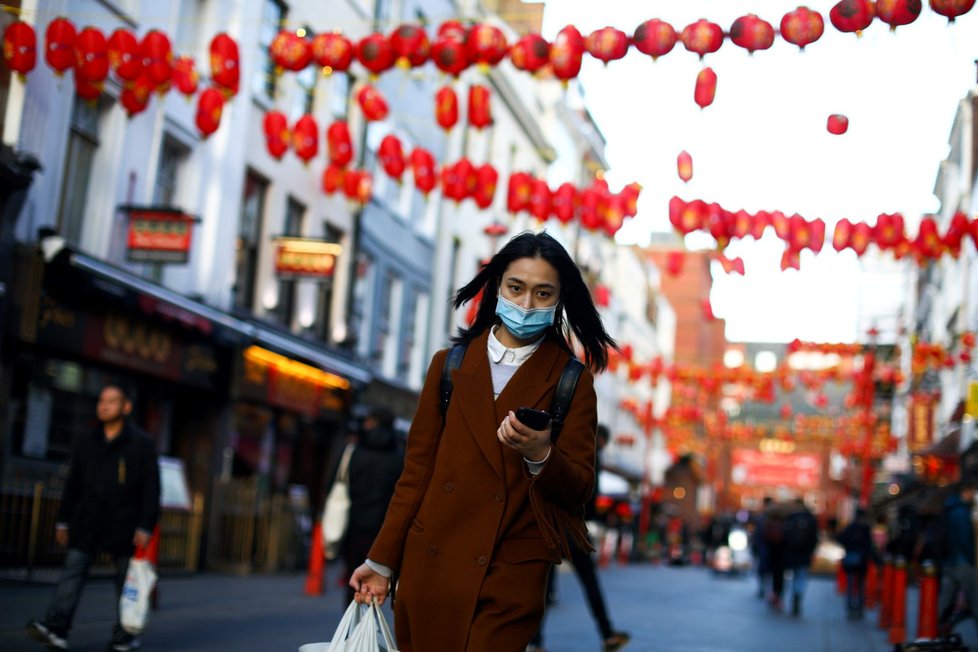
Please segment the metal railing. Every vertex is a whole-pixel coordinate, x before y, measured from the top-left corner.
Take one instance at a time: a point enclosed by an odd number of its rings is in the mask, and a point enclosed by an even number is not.
[[[63,561],[65,550],[55,542],[55,524],[60,501],[60,491],[38,482],[31,484],[15,483],[5,484],[0,490],[0,576],[31,580],[55,579]],[[159,571],[197,571],[203,522],[204,500],[202,495],[194,494],[191,510],[162,509],[160,521]],[[102,554],[93,564],[93,572],[111,571],[111,558]]]

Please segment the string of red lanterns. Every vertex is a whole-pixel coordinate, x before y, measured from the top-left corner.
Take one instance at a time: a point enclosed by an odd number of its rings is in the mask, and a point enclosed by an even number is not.
[[[789,268],[799,269],[800,264],[800,252],[806,249],[818,254],[824,245],[826,226],[821,219],[807,220],[797,214],[789,216],[780,211],[759,211],[753,214],[744,210],[734,211],[728,210],[715,203],[707,203],[701,200],[686,201],[674,196],[669,202],[669,221],[682,236],[695,231],[707,231],[717,242],[718,251],[724,250],[731,240],[751,237],[758,240],[770,225],[785,243],[786,247],[781,264],[782,271]],[[836,224],[832,237],[832,247],[837,251],[852,249],[860,258],[873,243],[882,251],[890,251],[898,260],[910,256],[920,265],[948,254],[958,257],[965,237],[970,237],[978,248],[978,218],[970,219],[960,211],[952,217],[944,234],[940,234],[935,217],[927,216],[921,219],[917,235],[912,238],[906,234],[904,217],[899,213],[879,215],[874,225],[842,219]]]

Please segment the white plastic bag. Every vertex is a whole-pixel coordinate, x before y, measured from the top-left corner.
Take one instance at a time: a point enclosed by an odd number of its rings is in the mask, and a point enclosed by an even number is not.
[[[329,642],[305,644],[299,648],[299,652],[397,652],[396,644],[386,619],[375,600],[371,606],[359,605],[354,601],[348,607]]]
[[[157,581],[157,575],[151,563],[145,559],[132,557],[129,562],[127,573],[120,598],[120,624],[125,631],[133,635],[140,634],[145,628],[148,620],[150,595]]]
[[[348,468],[354,445],[347,446],[343,453],[336,477],[325,502],[324,510],[321,521],[324,556],[331,561],[337,557],[348,525],[351,502],[349,494],[348,477]]]

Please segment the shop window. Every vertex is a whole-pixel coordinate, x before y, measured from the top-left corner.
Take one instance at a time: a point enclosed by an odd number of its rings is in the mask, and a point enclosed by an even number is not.
[[[286,326],[290,328],[295,313],[297,281],[293,279],[280,279],[279,284],[279,295],[275,313],[278,320]],[[287,200],[283,235],[297,237],[302,235],[306,207],[290,195]]]
[[[86,209],[93,165],[99,145],[99,123],[104,105],[76,100],[73,105],[57,223],[57,230],[70,244],[77,244],[81,241],[84,213]]]
[[[269,182],[249,169],[246,173],[236,249],[236,276],[234,290],[234,301],[235,307],[248,310],[254,310],[255,295],[260,237]]]
[[[378,327],[378,345],[375,354],[380,356],[380,368],[383,375],[389,378],[400,377],[398,353],[400,346],[399,338],[404,298],[403,280],[393,272],[387,272],[382,290]]]
[[[261,21],[259,27],[259,50],[253,88],[256,94],[269,100],[274,100],[277,89],[277,77],[275,73],[275,65],[269,53],[269,47],[280,29],[284,27],[287,11],[286,6],[278,0],[263,0],[262,5]]]
[[[317,338],[324,341],[329,341],[331,328],[335,271],[334,276],[324,280],[319,284],[317,315],[314,330]],[[331,224],[327,223],[324,226],[324,237],[328,242],[341,243],[344,236],[343,231]],[[336,262],[338,267],[340,262],[339,258]]]

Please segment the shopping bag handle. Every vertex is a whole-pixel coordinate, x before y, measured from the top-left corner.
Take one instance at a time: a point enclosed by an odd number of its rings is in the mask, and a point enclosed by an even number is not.
[[[397,645],[386,619],[377,601],[377,597],[371,597],[371,609],[377,621],[387,649],[390,652],[397,652]]]

